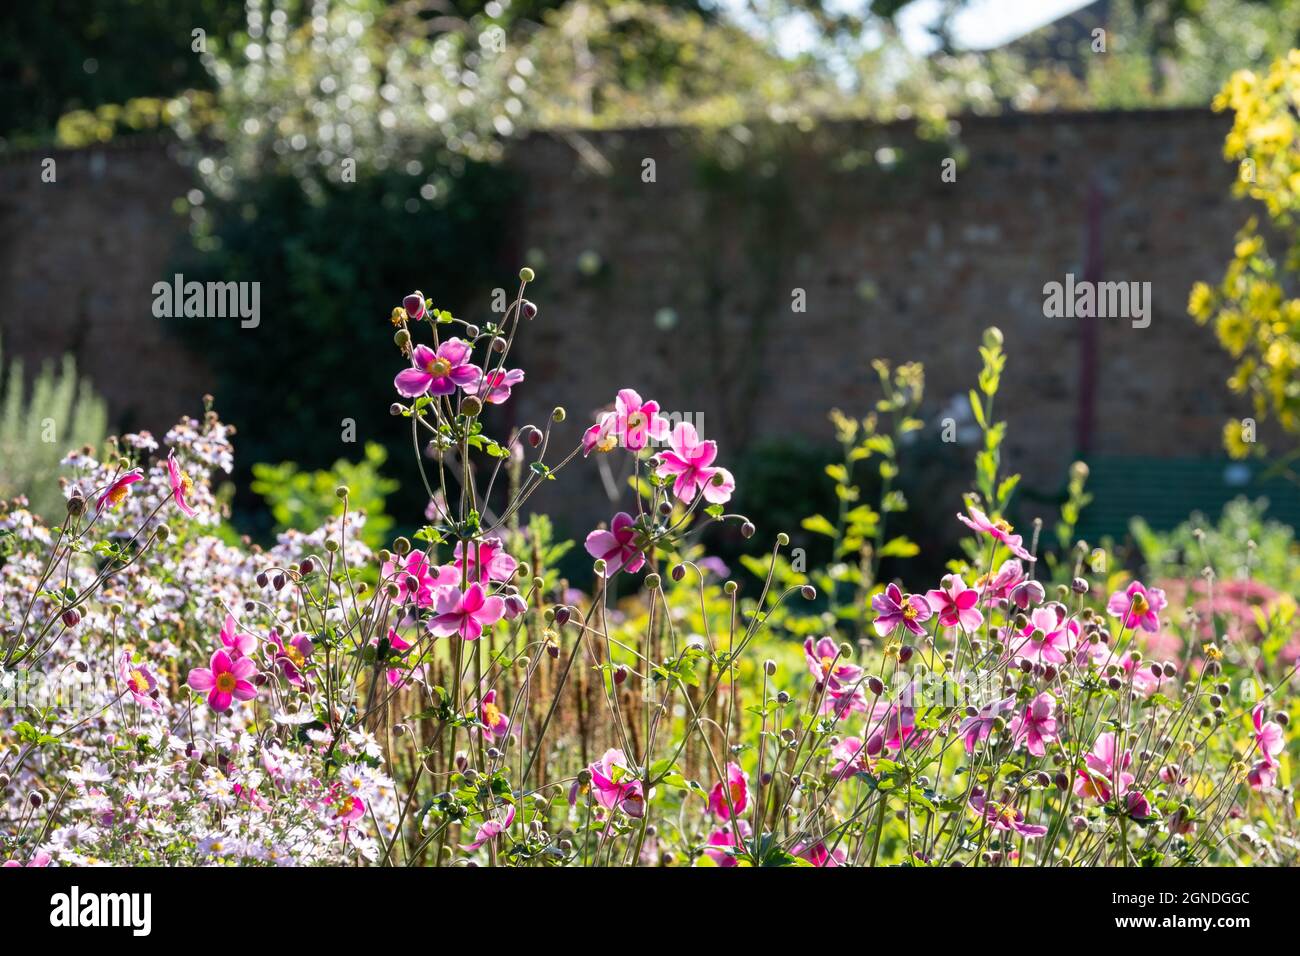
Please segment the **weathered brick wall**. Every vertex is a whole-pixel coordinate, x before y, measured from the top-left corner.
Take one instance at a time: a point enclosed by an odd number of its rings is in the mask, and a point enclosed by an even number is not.
[[[201,414],[200,397],[210,387],[200,359],[187,353],[183,341],[152,315],[152,284],[162,278],[172,249],[185,224],[172,213],[173,202],[189,189],[190,178],[161,142],[142,143],[76,152],[27,153],[0,163],[0,343],[7,358],[22,357],[32,372],[40,362],[72,352],[81,370],[109,402],[114,427],[165,429],[182,414]],[[55,182],[42,181],[42,161],[54,159]]]
[[[941,182],[938,154],[915,143],[909,126],[832,125],[765,175],[757,149],[723,183],[706,175],[700,149],[672,130],[586,134],[601,163],[583,162],[567,137],[533,136],[511,158],[529,186],[509,243],[538,268],[541,316],[528,331],[520,353],[530,378],[518,391],[521,420],[541,421],[555,402],[568,406],[571,432],[622,385],[634,384],[672,410],[703,415],[707,433],[725,443],[724,459],[755,439],[794,436],[828,439],[827,409],[866,410],[876,395],[870,359],[925,360],[931,408],[964,394],[975,378],[981,329],[1000,325],[1011,356],[997,410],[1011,421],[1006,460],[1040,491],[1056,490],[1077,447],[1080,323],[1043,317],[1043,284],[1085,271],[1090,187],[1099,195],[1099,246],[1106,280],[1151,281],[1155,308],[1149,329],[1116,319],[1098,321],[1095,451],[1102,454],[1211,455],[1218,452],[1222,422],[1233,408],[1223,384],[1230,366],[1209,333],[1187,319],[1184,305],[1193,280],[1219,277],[1247,208],[1228,198],[1233,172],[1219,154],[1227,120],[1201,110],[977,118],[963,122],[960,138],[969,155],[954,184]],[[6,352],[38,358],[72,350],[125,423],[158,428],[195,406],[206,385],[202,364],[150,314],[151,291],[183,226],[169,210],[189,181],[161,144],[60,155],[58,185],[40,183],[38,156],[16,157],[0,165],[0,323]],[[536,502],[582,521],[574,481],[598,487],[594,469],[579,469]],[[889,173],[868,160],[882,147],[898,149],[901,159]],[[791,312],[793,289],[805,290],[806,313]],[[656,160],[655,183],[641,180],[646,158]]]

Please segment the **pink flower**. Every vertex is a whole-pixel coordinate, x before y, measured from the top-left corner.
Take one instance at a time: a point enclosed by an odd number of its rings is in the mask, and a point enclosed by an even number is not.
[[[230,708],[234,699],[245,701],[255,698],[257,694],[256,686],[248,679],[256,673],[256,664],[249,658],[244,656],[234,661],[225,650],[218,650],[212,655],[209,668],[194,668],[188,674],[188,684],[191,689],[201,692],[208,691],[208,704],[214,711],[223,712]]]
[[[239,632],[237,622],[228,612],[218,637],[222,644],[229,653],[232,659],[236,659],[250,655],[256,650],[257,640],[253,635]]]
[[[1015,699],[1013,695],[1006,698],[995,701],[980,709],[977,715],[964,719],[958,731],[964,738],[967,752],[973,752],[979,743],[987,739],[993,730],[996,722],[1004,712],[1008,712],[1014,707]]]
[[[1025,579],[1023,566],[1018,559],[1012,558],[1004,561],[992,578],[983,576],[975,582],[975,587],[980,588],[983,583],[982,592],[984,596],[990,603],[1008,600],[1012,590]]]
[[[326,803],[334,805],[334,821],[342,823],[345,827],[364,816],[366,812],[366,804],[360,796],[345,792],[343,788],[336,785]]]
[[[508,804],[504,820],[488,820],[477,829],[473,842],[461,846],[462,850],[469,852],[475,851],[491,840],[499,836],[509,828],[515,817],[516,813],[514,804]]]
[[[276,629],[272,629],[269,638],[275,663],[291,685],[302,688],[307,684],[303,672],[315,647],[308,635],[301,633],[295,635],[287,641],[283,640]]]
[[[824,842],[820,841],[815,844],[796,844],[792,851],[793,855],[809,862],[815,867],[834,867],[845,866],[847,859],[846,850],[838,848],[832,852],[828,851]]]
[[[862,676],[862,668],[840,658],[839,646],[830,636],[824,636],[815,642],[811,636],[804,641],[804,652],[809,671],[817,681],[825,681],[829,687],[836,688],[854,685],[859,682]]]
[[[0,868],[41,868],[53,866],[51,854],[38,850],[27,863],[23,863],[15,859],[11,859],[5,862]]]
[[[1033,756],[1042,757],[1046,755],[1046,745],[1056,740],[1057,723],[1054,714],[1055,699],[1048,693],[1044,692],[1036,696],[1014,720],[1010,728],[1012,736],[1017,742],[1023,739],[1027,741],[1028,750]]]
[[[716,457],[717,448],[715,441],[700,441],[694,426],[688,422],[680,422],[668,437],[671,450],[660,453],[660,464],[656,473],[663,478],[674,477],[673,492],[679,500],[691,503],[701,492],[707,502],[721,504],[729,500],[735,487],[734,478],[728,470],[711,465]]]
[[[1015,556],[1031,562],[1034,558],[1023,546],[1021,536],[1012,533],[1012,526],[1002,518],[992,520],[979,509],[968,503],[969,516],[958,514],[958,519],[977,532],[986,533],[1009,548]]]
[[[1122,656],[1119,663],[1126,675],[1130,677],[1133,690],[1144,697],[1150,696],[1159,686],[1161,678],[1152,668],[1159,668],[1162,676],[1164,667],[1163,663],[1147,661],[1135,655],[1133,651],[1129,651]]]
[[[400,656],[416,645],[403,639],[396,630],[390,627],[387,636],[388,649],[381,655],[381,660],[388,661]],[[399,688],[405,687],[411,680],[403,668],[389,667],[386,672],[386,678],[390,686]],[[372,643],[378,645],[378,638],[372,639]]]
[[[939,623],[946,628],[960,627],[968,633],[976,632],[983,621],[983,615],[976,606],[980,596],[979,590],[967,587],[960,575],[948,575],[943,578],[941,589],[929,590],[925,596],[930,607],[939,617]]]
[[[173,499],[182,512],[190,517],[194,517],[197,513],[189,504],[187,499],[193,490],[192,480],[181,470],[174,457],[175,453],[174,449],[169,452],[166,462]]]
[[[460,585],[462,575],[451,566],[433,567],[424,551],[413,550],[401,562],[390,560],[381,566],[382,581],[398,584],[397,600],[400,605],[413,598],[417,608],[431,607],[434,602],[434,593],[437,588]]]
[[[645,800],[640,779],[632,779],[632,774],[625,756],[621,750],[611,748],[597,761],[586,768],[591,775],[590,791],[595,802],[606,809],[619,809],[635,818],[643,817],[645,808]],[[569,792],[569,805],[575,805],[582,786],[576,779]]]
[[[447,588],[440,592],[435,608],[436,616],[431,619],[428,626],[431,633],[437,636],[459,635],[464,641],[478,640],[485,628],[495,624],[504,615],[504,602],[500,596],[486,596],[482,586],[474,582],[464,593],[455,588]]]
[[[733,814],[740,815],[747,808],[749,797],[748,786],[749,778],[739,765],[730,761],[727,766],[726,791],[722,782],[718,782],[710,792],[708,800],[709,809],[721,820],[729,820]]]
[[[486,729],[487,733],[495,740],[500,740],[508,734],[510,725],[509,718],[497,705],[497,693],[495,689],[484,694],[481,702],[479,716]]]
[[[1277,722],[1264,720],[1265,712],[1265,706],[1262,701],[1252,711],[1252,720],[1255,731],[1255,740],[1261,753],[1270,759],[1275,759],[1281,754],[1285,746],[1285,739],[1282,727]]]
[[[887,637],[900,625],[904,626],[912,633],[919,636],[927,632],[921,624],[932,616],[930,604],[920,595],[904,595],[896,584],[890,583],[883,592],[876,594],[872,599],[871,604],[877,615],[873,625],[879,637]]]
[[[155,711],[162,711],[161,703],[154,697],[158,683],[146,664],[133,664],[129,651],[123,651],[119,660],[118,673],[120,678],[133,699],[138,703]]]
[[[607,412],[585,431],[582,441],[582,445],[584,457],[588,456],[592,451],[609,452],[618,446],[617,417],[614,412]]]
[[[660,405],[655,401],[644,401],[635,390],[629,388],[618,391],[615,402],[615,430],[622,445],[632,451],[638,451],[646,447],[651,440],[662,441],[669,433],[669,421],[659,414]]]
[[[901,702],[895,703],[880,701],[874,706],[868,725],[872,732],[866,741],[866,752],[873,757],[886,748],[894,751],[921,746],[929,736],[928,732],[918,732],[915,727],[915,708]]]
[[[1012,807],[987,799],[980,788],[972,790],[969,803],[972,809],[983,816],[988,823],[997,831],[1012,831],[1026,838],[1040,838],[1048,832],[1047,827],[1025,823],[1025,813]]]
[[[1117,796],[1123,796],[1129,789],[1136,778],[1126,771],[1132,760],[1132,751],[1127,751],[1117,758],[1115,737],[1111,731],[1098,736],[1092,751],[1085,756],[1085,768],[1079,770],[1075,781],[1074,792],[1077,796],[1091,797],[1105,803],[1111,800],[1113,787]]]
[[[711,835],[703,853],[718,866],[724,868],[732,868],[740,865],[734,848],[740,847],[735,831],[739,831],[740,840],[748,840],[752,835],[752,829],[745,820],[739,819],[732,822],[730,826],[716,830]]]
[[[613,517],[609,530],[594,529],[586,538],[585,548],[592,557],[605,560],[605,577],[612,577],[622,569],[634,574],[644,565],[645,557],[636,542],[637,535],[632,517],[627,512],[619,512]]]
[[[518,567],[518,561],[507,553],[500,538],[493,536],[469,544],[469,569],[466,575],[469,580],[485,584],[489,581],[506,582],[513,576]],[[459,572],[464,566],[463,556],[465,548],[464,542],[457,542],[453,553],[454,557],[453,565]]]
[[[870,766],[866,752],[866,746],[858,737],[848,737],[840,741],[831,751],[831,757],[834,762],[831,769],[831,773],[837,781],[847,776],[869,772]]]
[[[485,404],[502,404],[510,398],[513,387],[524,380],[526,374],[520,369],[513,370],[495,370],[483,373],[476,382],[463,386],[465,393],[479,397]]]
[[[1007,597],[1008,601],[1023,610],[1043,602],[1046,595],[1045,589],[1039,581],[1031,579],[1024,579],[1012,587]]]
[[[1012,658],[1043,664],[1063,664],[1066,660],[1066,652],[1072,648],[1072,636],[1077,630],[1077,624],[1071,620],[1067,623],[1065,609],[1059,605],[1048,605],[1034,609],[1030,614],[1028,626],[1016,637],[1009,638],[1008,643]]]
[[[97,500],[97,513],[107,505],[112,509],[116,509],[128,495],[130,485],[141,480],[143,476],[139,469],[133,469],[118,477]]]
[[[438,395],[452,395],[457,388],[475,384],[482,374],[479,368],[469,363],[472,347],[458,338],[452,338],[438,346],[436,351],[424,345],[416,346],[412,353],[412,368],[404,370],[397,375],[394,381],[395,389],[404,396],[413,398],[427,394]]]
[[[1159,631],[1159,621],[1158,612],[1164,608],[1167,603],[1164,591],[1158,588],[1147,588],[1138,581],[1134,581],[1123,591],[1113,593],[1108,602],[1107,609],[1110,614],[1121,619],[1122,626],[1127,629],[1139,626],[1151,633]]]

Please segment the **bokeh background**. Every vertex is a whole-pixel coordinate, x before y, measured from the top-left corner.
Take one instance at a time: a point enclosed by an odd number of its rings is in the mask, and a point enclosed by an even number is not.
[[[131,428],[162,432],[182,414],[199,414],[204,392],[239,430],[230,498],[235,527],[258,540],[289,524],[313,525],[346,479],[383,531],[418,527],[426,503],[410,463],[409,434],[386,413],[397,367],[388,313],[414,287],[459,317],[484,321],[522,263],[536,268],[539,314],[517,349],[529,378],[499,415],[503,425],[540,421],[564,404],[574,431],[626,384],[703,423],[739,480],[738,508],[817,546],[799,519],[835,508],[824,465],[838,458],[829,410],[865,415],[880,395],[872,359],[925,362],[924,429],[912,435],[899,484],[914,504],[902,522],[925,556],[955,531],[949,506],[967,486],[975,439],[968,402],[984,328],[999,326],[1010,357],[998,403],[1010,427],[1003,462],[1023,475],[1016,520],[1059,512],[1073,461],[1087,462],[1092,500],[1078,521],[1083,538],[1123,540],[1215,519],[1230,499],[1268,500],[1237,515],[1247,534],[1266,517],[1290,526],[1300,515],[1296,484],[1262,458],[1225,455],[1224,422],[1253,412],[1227,385],[1235,361],[1187,312],[1196,281],[1218,282],[1252,204],[1232,197],[1238,170],[1223,157],[1231,118],[1210,103],[1235,69],[1261,69],[1300,41],[1300,3],[1293,0],[927,0],[716,2],[337,0],[230,3],[213,0],[54,0],[5,6],[0,23],[0,494],[28,493],[44,509],[62,451]],[[1152,323],[1044,317],[1043,285],[1066,277],[1151,283]],[[261,321],[154,318],[152,285],[179,273],[189,280],[260,282]],[[608,516],[609,475],[578,469],[534,504],[574,538]],[[1285,453],[1287,437],[1261,420],[1260,444]],[[40,434],[47,419],[58,421],[56,448]]]

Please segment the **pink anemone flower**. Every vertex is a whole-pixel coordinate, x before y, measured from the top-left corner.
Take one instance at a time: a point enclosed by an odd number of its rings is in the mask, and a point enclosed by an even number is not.
[[[508,716],[500,708],[497,703],[497,693],[495,689],[484,694],[479,711],[480,719],[484,725],[488,734],[495,740],[500,740],[508,734],[510,724]]]
[[[601,808],[621,810],[631,817],[641,818],[645,811],[645,797],[640,779],[633,779],[632,772],[622,750],[611,748],[597,761],[586,768],[591,775],[589,786],[592,798]],[[583,787],[576,779],[569,792],[569,804],[575,806]]]
[[[501,539],[495,535],[473,543],[468,546],[469,566],[466,576],[470,580],[485,584],[489,581],[506,582],[513,576],[519,565],[517,560],[507,553]],[[457,542],[453,554],[453,567],[459,570],[464,567],[465,542]]]
[[[423,317],[425,310],[425,302],[423,294],[418,290],[405,296],[403,300],[403,306],[410,320],[417,321]]]
[[[969,516],[958,514],[958,519],[975,531],[987,534],[1007,547],[1017,557],[1027,561],[1034,561],[1033,557],[1023,546],[1022,537],[1012,533],[1012,526],[1002,518],[990,519],[983,511],[968,503]]]
[[[1013,739],[1017,741],[1025,740],[1030,754],[1037,757],[1046,756],[1046,745],[1056,740],[1057,722],[1054,716],[1055,699],[1047,691],[1036,696],[1013,721],[1010,728]]]
[[[709,809],[720,819],[724,821],[730,819],[733,814],[740,815],[747,808],[749,800],[748,776],[737,763],[729,762],[727,766],[727,778],[725,788],[723,782],[717,782],[710,792],[708,802]]]
[[[1048,605],[1034,609],[1030,614],[1028,624],[1018,636],[1009,637],[1007,642],[1011,656],[1015,659],[1044,664],[1062,664],[1066,662],[1066,653],[1072,649],[1073,642],[1072,638],[1078,628],[1077,623],[1067,619],[1064,608],[1059,605]]]
[[[905,595],[896,584],[890,583],[883,592],[877,594],[872,598],[871,606],[877,613],[873,626],[880,637],[888,637],[900,624],[913,634],[919,636],[923,635],[927,632],[921,624],[932,616],[931,606],[924,597],[917,595]]]
[[[183,472],[175,460],[175,452],[173,448],[166,460],[166,465],[173,499],[181,511],[189,517],[194,517],[196,513],[187,500],[193,491],[193,483],[187,474]]]
[[[811,636],[804,641],[804,655],[810,673],[818,681],[825,681],[828,687],[835,689],[854,685],[860,681],[863,673],[861,668],[841,658],[839,645],[829,636],[824,636],[815,642]]]
[[[723,868],[739,867],[740,863],[736,850],[741,846],[740,841],[750,839],[753,831],[748,822],[742,819],[737,819],[728,826],[712,832],[703,853],[716,865]],[[737,830],[739,835],[737,840]]]
[[[491,840],[499,836],[508,829],[515,819],[516,812],[514,804],[507,804],[505,816],[502,820],[487,820],[477,829],[474,839],[471,843],[462,845],[461,849],[468,852],[474,852]]]
[[[256,697],[257,689],[249,679],[256,673],[256,665],[250,658],[244,657],[235,660],[224,650],[218,650],[212,655],[209,668],[194,668],[188,674],[188,684],[191,689],[201,692],[208,692],[207,702],[214,711],[223,712],[230,708],[234,700],[248,701]]]
[[[398,587],[397,601],[400,605],[412,600],[420,608],[433,606],[435,592],[438,588],[457,585],[462,581],[459,572],[451,566],[433,566],[423,551],[413,550],[403,559],[386,561],[380,569],[383,582],[395,583]]]
[[[589,456],[592,451],[609,452],[618,447],[619,437],[617,429],[617,415],[611,411],[600,416],[596,423],[591,426],[584,432],[582,443],[584,457]]]
[[[846,737],[833,747],[831,754],[831,758],[834,762],[831,768],[831,773],[837,781],[845,777],[870,771],[870,764],[866,752],[866,745],[859,737]]]
[[[1024,812],[1010,806],[987,799],[981,789],[977,788],[972,791],[969,802],[971,808],[981,815],[997,831],[1012,831],[1023,837],[1036,839],[1045,836],[1049,830],[1046,826],[1026,824]]]
[[[272,629],[269,636],[272,655],[277,666],[290,684],[300,688],[306,686],[307,680],[304,674],[314,649],[313,643],[307,634],[299,633],[287,640],[282,639],[277,629]]]
[[[1108,602],[1107,609],[1111,615],[1121,619],[1122,626],[1127,630],[1139,626],[1151,633],[1156,633],[1159,629],[1159,619],[1158,614],[1167,604],[1164,590],[1157,588],[1147,588],[1140,582],[1134,581],[1123,591],[1118,591],[1112,594]]]
[[[622,445],[632,451],[644,449],[652,441],[663,441],[669,434],[669,421],[659,414],[660,406],[655,400],[644,401],[634,389],[626,388],[618,391],[615,402],[615,430]]]
[[[457,388],[475,384],[482,374],[479,368],[469,363],[472,347],[458,338],[451,338],[437,347],[436,351],[424,345],[416,346],[412,353],[412,367],[401,372],[395,377],[394,384],[400,395],[413,398],[428,394],[439,396],[452,395]]]
[[[964,739],[967,752],[973,752],[979,744],[988,738],[992,732],[996,722],[1002,715],[1014,708],[1015,700],[1014,695],[993,702],[980,709],[976,715],[964,719],[957,731]]]
[[[1283,730],[1281,725],[1274,721],[1265,721],[1265,705],[1261,702],[1252,711],[1252,721],[1255,733],[1255,739],[1260,751],[1270,759],[1277,758],[1282,752],[1285,746],[1285,739]]]
[[[660,453],[660,464],[656,473],[663,478],[674,478],[673,493],[682,502],[691,502],[700,494],[711,504],[723,504],[729,500],[735,487],[734,478],[728,470],[713,465],[717,451],[716,441],[700,441],[694,425],[688,422],[680,422],[669,436],[670,450]]]
[[[810,863],[815,867],[837,867],[846,865],[848,855],[844,849],[838,848],[829,852],[823,840],[813,844],[800,843],[795,845],[792,850],[793,855]]]
[[[133,469],[119,476],[105,491],[97,500],[96,512],[102,511],[106,505],[111,509],[115,509],[122,503],[129,493],[129,486],[141,480],[143,476],[139,469]]]
[[[524,380],[525,374],[521,368],[512,370],[494,370],[483,373],[477,381],[463,387],[466,394],[479,397],[485,404],[503,404],[511,397],[512,388]]]
[[[605,560],[605,577],[612,577],[622,569],[635,574],[645,564],[645,556],[636,542],[637,534],[632,517],[627,512],[619,512],[612,519],[609,530],[598,529],[590,532],[585,541],[585,548],[592,557]]]
[[[236,659],[252,655],[256,648],[257,642],[256,638],[251,634],[239,632],[236,620],[228,612],[219,635],[219,639],[224,647],[229,653],[232,659]]]
[[[118,674],[127,690],[136,702],[154,711],[162,711],[162,706],[156,698],[157,680],[145,664],[133,664],[129,651],[123,651],[119,661]]]
[[[41,868],[53,866],[52,856],[47,852],[37,851],[25,864],[16,859],[11,859],[0,865],[0,868]]]
[[[495,624],[504,615],[504,600],[498,596],[487,596],[481,586],[475,582],[463,593],[455,588],[447,588],[440,593],[435,608],[436,616],[431,619],[428,626],[432,634],[443,637],[457,635],[467,641],[477,640],[486,628]]]
[[[961,575],[946,575],[941,583],[941,588],[931,590],[926,593],[926,599],[931,608],[939,617],[939,623],[946,628],[960,627],[968,633],[976,632],[983,622],[983,615],[977,606],[981,592],[975,588],[967,588]]]
[[[1126,770],[1133,760],[1131,750],[1117,756],[1117,748],[1114,733],[1106,732],[1098,736],[1092,751],[1085,756],[1085,768],[1079,769],[1074,786],[1074,793],[1078,796],[1087,796],[1104,803],[1109,802],[1113,795],[1124,796],[1136,778]]]

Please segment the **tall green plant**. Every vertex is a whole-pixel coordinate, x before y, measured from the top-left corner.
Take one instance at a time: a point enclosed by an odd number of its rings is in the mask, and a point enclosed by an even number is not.
[[[75,360],[71,355],[65,355],[58,373],[48,361],[27,390],[23,363],[18,358],[11,361],[6,375],[0,348],[0,378],[3,382],[3,401],[0,405],[0,499],[26,495],[34,511],[49,519],[57,517],[63,501],[57,481],[61,462],[68,450],[84,445],[97,446],[106,435],[107,413],[105,402],[94,393],[88,380],[78,379]]]

